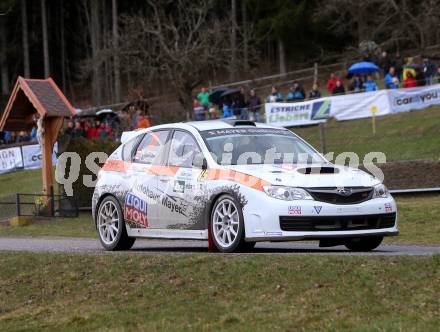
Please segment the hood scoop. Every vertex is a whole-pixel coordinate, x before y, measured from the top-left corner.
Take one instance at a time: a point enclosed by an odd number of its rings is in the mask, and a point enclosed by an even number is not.
[[[298,172],[302,174],[310,175],[311,174],[335,174],[339,173],[339,169],[334,167],[325,166],[321,167],[317,166],[312,166],[310,167],[298,168],[297,171]]]

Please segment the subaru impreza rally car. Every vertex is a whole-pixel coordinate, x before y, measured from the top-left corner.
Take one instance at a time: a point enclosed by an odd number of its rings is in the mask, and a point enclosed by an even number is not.
[[[130,249],[137,237],[152,238],[208,240],[210,249],[226,252],[252,249],[257,241],[319,240],[321,246],[343,245],[352,250],[370,251],[379,246],[384,236],[398,235],[396,203],[385,186],[375,177],[361,170],[331,164],[307,143],[289,130],[248,121],[233,120],[227,121],[214,120],[208,121],[169,124],[123,133],[122,143],[110,156],[99,173],[92,204],[94,220],[102,246],[108,250]]]

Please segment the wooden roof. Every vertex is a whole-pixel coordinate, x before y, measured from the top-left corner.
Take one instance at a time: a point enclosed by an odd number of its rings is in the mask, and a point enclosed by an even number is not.
[[[34,126],[33,115],[37,112],[40,116],[53,117],[69,117],[76,114],[75,110],[56,84],[51,78],[45,79],[27,79],[19,77],[13,89],[9,100],[0,120],[0,130],[9,130],[14,131],[29,130]]]

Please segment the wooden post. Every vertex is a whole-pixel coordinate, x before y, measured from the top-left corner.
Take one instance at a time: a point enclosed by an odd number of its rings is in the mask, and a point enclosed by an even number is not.
[[[63,117],[52,117],[48,118],[46,117],[43,121],[44,133],[43,138],[41,143],[42,153],[42,167],[43,189],[43,193],[45,196],[46,207],[51,215],[53,211],[52,205],[53,203],[50,198],[51,194],[53,191],[53,182],[52,159],[53,145],[55,144],[59,131],[63,123]]]
[[[320,142],[321,152],[322,154],[326,154],[327,153],[325,135],[325,122],[320,122],[322,123],[319,123]]]

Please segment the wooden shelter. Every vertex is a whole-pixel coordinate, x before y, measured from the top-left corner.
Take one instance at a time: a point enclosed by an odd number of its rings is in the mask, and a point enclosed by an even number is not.
[[[0,130],[5,131],[30,131],[33,127],[37,127],[37,133],[42,150],[42,158],[43,194],[50,195],[53,191],[52,158],[52,151],[65,117],[70,117],[76,114],[75,110],[56,84],[51,78],[45,79],[26,79],[19,76],[0,120]]]

